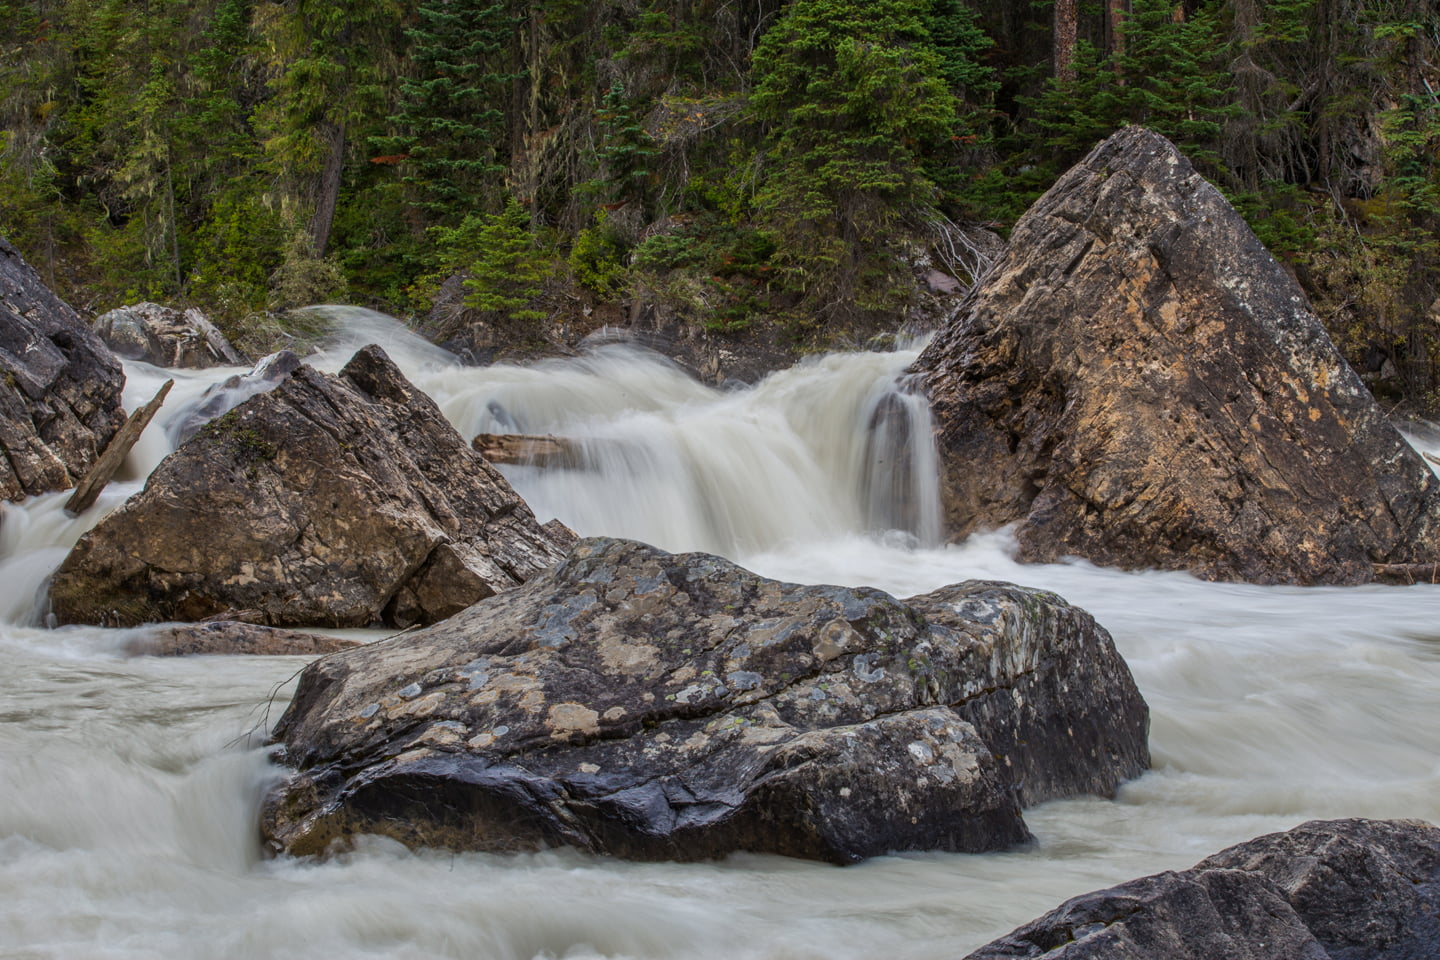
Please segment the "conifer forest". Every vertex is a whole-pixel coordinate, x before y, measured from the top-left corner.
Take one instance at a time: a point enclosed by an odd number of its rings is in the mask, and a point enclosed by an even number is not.
[[[239,344],[256,343],[295,306],[343,299],[425,323],[448,289],[465,310],[519,336],[567,316],[616,315],[635,302],[659,303],[719,334],[767,328],[796,343],[830,347],[905,315],[917,291],[913,262],[927,256],[964,282],[979,263],[976,237],[1005,232],[1056,176],[1119,126],[1142,123],[1174,141],[1242,213],[1273,254],[1297,275],[1338,345],[1385,402],[1435,407],[1440,378],[1440,0],[600,0],[27,0],[0,0],[0,228],[65,298],[90,313],[143,299],[201,307]]]

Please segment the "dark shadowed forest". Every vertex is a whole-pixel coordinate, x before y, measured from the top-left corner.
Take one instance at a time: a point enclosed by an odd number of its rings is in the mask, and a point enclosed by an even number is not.
[[[1145,124],[1172,139],[1229,198],[1307,290],[1336,342],[1383,400],[1433,407],[1440,373],[1440,4],[1433,0],[1065,0],[997,3],[990,0],[353,0],[341,4],[304,0],[4,0],[0,11],[0,228],[66,299],[91,312],[142,299],[202,307],[242,347],[301,321],[286,309],[340,299],[410,317],[441,340],[480,320],[520,341],[559,321],[603,323],[649,303],[718,333],[769,328],[796,344],[836,345],[893,322],[914,307],[921,263],[967,282],[984,261],[988,232],[1001,235],[1058,174],[1120,125]]]

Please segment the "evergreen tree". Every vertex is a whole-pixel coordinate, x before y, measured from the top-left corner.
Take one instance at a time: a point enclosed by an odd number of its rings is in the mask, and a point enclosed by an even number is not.
[[[421,203],[444,220],[459,216],[478,196],[496,196],[500,176],[509,161],[505,147],[508,101],[512,83],[524,75],[515,64],[516,35],[521,20],[504,0],[432,0],[418,8],[419,26],[407,31],[417,75],[402,82],[399,110],[389,118],[400,132],[379,142],[401,160],[407,182],[418,187]]]
[[[886,264],[864,265],[867,251],[881,248],[903,216],[935,202],[935,185],[924,173],[924,155],[954,135],[958,103],[945,78],[945,64],[925,29],[928,0],[795,0],[757,46],[753,61],[752,110],[766,126],[768,167],[755,207],[778,236],[777,262],[787,268],[795,286],[844,305],[860,296],[879,305],[862,287],[870,274],[884,274]]]

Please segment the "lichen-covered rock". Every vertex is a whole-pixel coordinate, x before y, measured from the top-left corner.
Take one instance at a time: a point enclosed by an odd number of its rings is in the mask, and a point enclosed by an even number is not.
[[[1345,583],[1371,580],[1374,564],[1440,560],[1440,483],[1385,419],[1364,386],[1333,347],[1301,291],[1219,193],[1161,136],[1133,126],[1115,134],[1059,180],[1017,224],[1004,257],[915,364],[937,416],[947,527],[953,536],[1014,523],[1022,558],[1036,562],[1076,556],[1116,566],[1187,569],[1205,577],[1263,582]]]
[[[1440,959],[1440,828],[1420,821],[1314,821],[1232,847],[1185,871],[1162,873],[1071,899],[1053,911],[971,954],[966,960],[1043,957],[1049,960],[1194,960],[1403,960]]]
[[[119,362],[66,303],[49,290],[11,244],[0,237],[0,499],[12,500],[72,486],[88,472],[125,419],[120,400],[125,378]]]
[[[379,622],[400,626],[437,619],[527,579],[558,561],[564,554],[504,478],[468,446],[423,393],[411,386],[378,346],[360,350],[337,378],[303,365],[272,392],[257,395],[202,429],[154,470],[144,489],[80,539],[53,578],[49,597],[59,622],[128,626],[146,622],[195,621],[246,609],[270,626],[366,626]]]
[[[1109,637],[1088,615],[1051,594],[996,583],[966,582],[902,602],[878,590],[787,584],[762,578],[707,554],[673,555],[629,540],[583,539],[554,571],[423,630],[312,663],[274,734],[295,773],[267,799],[262,828],[273,851],[320,854],[360,833],[386,834],[409,844],[500,851],[564,844],[634,859],[699,859],[747,849],[844,863],[895,849],[994,850],[1027,839],[1021,804],[1083,793],[1107,794],[1148,766],[1146,707]]]
[[[216,366],[245,364],[246,360],[197,307],[182,310],[148,302],[112,309],[96,319],[94,329],[118,356],[163,367],[184,368],[207,368]]]

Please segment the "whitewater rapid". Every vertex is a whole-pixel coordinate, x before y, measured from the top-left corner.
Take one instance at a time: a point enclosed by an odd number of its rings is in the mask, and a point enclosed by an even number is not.
[[[147,400],[166,376],[178,381],[164,410],[94,512],[67,519],[59,493],[0,508],[0,931],[0,958],[575,958],[818,960],[822,958],[955,958],[1079,892],[1190,863],[1228,844],[1320,816],[1418,817],[1440,823],[1440,587],[1286,588],[1204,583],[1178,573],[1124,573],[1083,564],[1018,566],[1004,531],[941,547],[927,448],[901,470],[868,428],[915,353],[830,355],[777,374],[752,389],[720,391],[700,385],[659,357],[619,346],[530,368],[467,368],[378,315],[340,311],[341,330],[316,365],[337,371],[359,343],[379,341],[466,436],[485,430],[561,434],[581,440],[596,458],[590,470],[503,469],[543,520],[556,515],[581,533],[632,536],[674,550],[718,551],[765,575],[803,582],[866,583],[905,597],[965,578],[1003,579],[1051,589],[1091,611],[1113,634],[1151,708],[1154,769],[1109,800],[1056,801],[1026,812],[1036,845],[994,855],[906,854],[843,868],[748,854],[709,864],[632,864],[563,850],[508,856],[413,852],[379,839],[329,863],[261,859],[256,830],[257,798],[275,775],[262,744],[305,660],[294,658],[126,658],[127,632],[45,627],[36,592],[80,533],[134,492],[169,449],[164,426],[229,371],[179,372],[127,364],[126,409]],[[898,512],[876,497],[880,488],[907,505]]]

